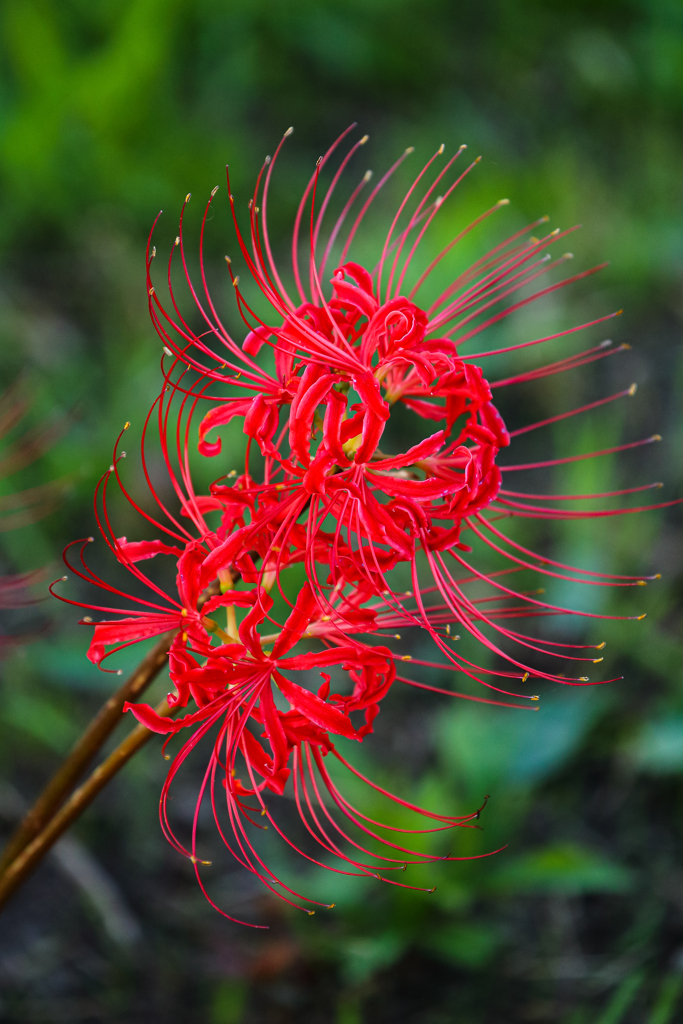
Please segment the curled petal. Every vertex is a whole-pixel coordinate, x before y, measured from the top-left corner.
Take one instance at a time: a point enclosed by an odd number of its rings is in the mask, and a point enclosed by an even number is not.
[[[220,438],[213,442],[206,441],[206,435],[210,430],[227,424],[236,416],[246,416],[251,406],[253,399],[234,398],[222,405],[215,407],[208,412],[200,423],[198,449],[201,454],[210,457],[220,454],[222,447],[222,442]]]
[[[126,537],[121,537],[117,539],[117,550],[124,556],[121,560],[127,562],[136,562],[154,557],[158,554],[169,554],[179,558],[183,553],[182,549],[175,546],[167,545],[158,540],[147,541],[129,542]]]

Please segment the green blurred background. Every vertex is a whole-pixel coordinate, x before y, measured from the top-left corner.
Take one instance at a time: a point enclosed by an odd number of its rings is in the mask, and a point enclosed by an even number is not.
[[[573,244],[577,271],[608,258],[610,268],[546,308],[544,324],[568,325],[624,306],[611,336],[633,347],[628,355],[505,397],[505,417],[520,424],[640,382],[630,404],[531,440],[526,452],[586,450],[662,432],[665,443],[529,483],[585,492],[666,479],[665,499],[683,493],[680,340],[683,298],[683,7],[678,0],[479,0],[116,0],[7,0],[0,8],[0,368],[4,388],[21,373],[33,406],[24,426],[49,423],[57,441],[36,463],[2,482],[3,493],[57,479],[65,492],[60,509],[38,523],[0,534],[4,572],[57,564],[65,542],[92,532],[91,495],[124,420],[138,421],[157,392],[159,344],[146,314],[144,239],[159,208],[161,249],[174,238],[176,214],[188,190],[202,201],[230,163],[234,191],[245,197],[259,164],[291,123],[295,126],[271,211],[276,247],[284,247],[295,198],[320,152],[353,120],[372,136],[362,158],[379,170],[410,144],[426,159],[441,142],[485,157],[444,220],[443,235],[503,196],[512,200],[506,228],[548,213],[554,226],[584,223]],[[214,914],[198,892],[192,873],[161,840],[155,805],[165,767],[155,742],[131,763],[5,911],[0,929],[0,1019],[10,1021],[290,1022],[465,1024],[532,1021],[580,1024],[666,1024],[683,1018],[683,668],[679,640],[683,540],[678,513],[669,512],[518,533],[564,560],[612,572],[662,572],[665,578],[647,590],[600,596],[596,610],[649,614],[642,624],[607,623],[585,636],[607,640],[605,676],[626,676],[607,688],[546,694],[535,716],[395,692],[360,760],[378,777],[436,807],[470,807],[491,792],[481,849],[509,845],[495,860],[436,867],[416,883],[438,885],[432,897],[314,876],[304,882],[338,904],[334,912],[302,920],[273,905],[216,849],[211,885],[225,907],[271,924],[268,934],[237,929]],[[6,832],[106,694],[109,681],[84,660],[86,640],[71,611],[48,603],[25,615],[6,616],[4,628],[37,630],[37,642],[10,653],[2,663],[0,818]],[[207,244],[217,264],[228,244],[228,219],[222,207]],[[524,341],[539,322],[531,318],[507,326],[500,336]],[[176,799],[179,821],[190,813],[195,783],[191,775]],[[140,535],[135,520],[122,509],[122,534]],[[582,595],[555,589],[551,596],[579,604]]]

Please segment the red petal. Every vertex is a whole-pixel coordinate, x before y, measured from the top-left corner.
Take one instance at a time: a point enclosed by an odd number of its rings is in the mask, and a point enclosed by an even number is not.
[[[358,739],[357,734],[348,716],[344,714],[334,707],[325,703],[316,695],[287,679],[278,672],[277,681],[279,688],[292,707],[315,725],[327,732],[331,732],[351,738]]]
[[[416,463],[435,454],[443,445],[445,438],[445,432],[440,430],[408,450],[405,454],[390,458],[379,460],[373,463],[373,469],[388,469],[405,467]]]
[[[170,546],[165,544],[159,540],[132,542],[128,542],[126,537],[117,538],[117,546],[120,553],[124,556],[123,560],[130,562],[136,562],[141,560],[153,558],[156,554],[169,554],[180,557],[183,553],[182,549],[174,546]]]
[[[376,473],[368,472],[367,477],[369,483],[388,494],[408,497],[417,500],[428,500],[442,495],[455,489],[453,481],[438,479],[416,480],[407,480]]]
[[[171,629],[179,627],[179,614],[161,614],[102,623],[97,624],[87,654],[88,659],[98,666],[105,656],[105,645],[124,644],[157,636]]]
[[[245,338],[242,347],[243,351],[250,355],[257,355],[262,346],[273,333],[271,329],[260,325],[253,330],[249,332]]]
[[[217,406],[209,411],[199,425],[199,436],[198,449],[201,454],[210,457],[218,455],[221,451],[222,443],[220,437],[214,442],[207,442],[205,438],[207,433],[213,428],[227,424],[234,416],[244,416],[248,412],[253,398],[246,399],[236,398],[223,405]]]
[[[443,419],[446,414],[446,407],[419,399],[409,398],[402,398],[402,402],[409,408],[423,418],[434,420],[438,420]]]
[[[231,590],[221,595],[215,596],[209,599],[203,607],[202,614],[207,615],[219,607],[228,606],[248,607],[254,605],[257,595],[256,590],[246,591]]]
[[[309,582],[307,580],[298,595],[295,605],[285,623],[279,637],[274,644],[271,657],[276,660],[289,650],[297,643],[307,628],[313,615],[318,609],[318,603]]]
[[[148,729],[153,732],[162,734],[173,733],[178,730],[178,726],[173,719],[160,716],[152,707],[146,704],[134,704],[126,701],[123,706],[123,712],[132,711],[137,720]]]

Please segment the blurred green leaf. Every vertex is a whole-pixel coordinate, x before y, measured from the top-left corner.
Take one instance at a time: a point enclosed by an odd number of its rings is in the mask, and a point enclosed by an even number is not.
[[[627,1013],[644,981],[644,975],[643,971],[637,971],[625,978],[620,985],[604,1011],[598,1018],[596,1024],[619,1024]]]
[[[386,931],[375,937],[357,937],[342,943],[341,951],[342,957],[342,968],[345,978],[350,985],[358,985],[370,977],[379,970],[388,967],[398,959],[405,950],[405,939]]]
[[[469,792],[479,794],[496,789],[527,786],[539,782],[556,770],[571,756],[604,706],[604,697],[596,691],[572,689],[569,693],[542,697],[538,711],[489,708],[485,710],[463,702],[440,716],[437,727],[440,756],[452,776],[459,781],[465,780]]]
[[[209,1019],[211,1024],[240,1024],[243,1018],[248,990],[246,984],[239,979],[221,981],[216,987],[212,998]]]
[[[487,963],[501,944],[502,938],[499,930],[493,925],[480,924],[476,922],[461,922],[448,925],[437,930],[426,938],[425,946],[446,960],[465,967],[474,968],[480,967]]]
[[[552,893],[567,895],[595,892],[617,893],[627,891],[632,885],[634,880],[631,872],[610,860],[586,848],[571,843],[550,845],[513,858],[492,873],[490,884],[494,891]]]
[[[630,761],[640,770],[656,774],[676,773],[683,770],[683,717],[673,717],[666,720],[647,722],[626,748],[626,753]]]
[[[64,753],[76,738],[79,732],[79,723],[71,718],[57,705],[46,697],[27,693],[6,691],[3,706],[3,721],[21,730],[54,751]]]

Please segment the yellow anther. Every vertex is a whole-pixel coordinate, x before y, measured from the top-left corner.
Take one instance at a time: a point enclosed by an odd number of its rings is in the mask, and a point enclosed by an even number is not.
[[[654,579],[661,579],[661,574],[657,573],[653,578]]]
[[[646,617],[647,613],[645,613],[641,615],[637,617],[636,616],[637,621],[641,621],[642,620]]]
[[[438,152],[438,155],[442,155],[445,150],[445,144],[442,143],[439,148],[437,152]]]
[[[216,185],[212,190],[211,195],[213,198],[217,192],[219,188],[218,184],[217,187]]]
[[[412,660],[412,656],[408,655],[404,655],[406,656],[402,656],[400,660],[403,661],[410,661]]]
[[[581,677],[580,676],[578,681],[583,682],[587,682],[589,681],[589,677],[585,676]]]
[[[155,294],[155,290],[153,286],[149,288],[149,295],[152,296]]]
[[[186,607],[181,610],[181,617],[186,617],[188,614]]]
[[[597,659],[593,659],[593,664],[597,664],[603,661],[604,659],[601,657]]]
[[[309,916],[313,916],[315,915],[315,911],[313,910],[309,911],[307,911],[307,912]]]
[[[508,205],[510,204],[510,200],[508,198],[504,198],[504,199],[499,200],[496,205],[499,206],[503,206]]]
[[[539,696],[540,695],[531,695],[529,699],[536,701],[540,700]]]
[[[597,650],[601,650],[605,648],[606,644],[606,642],[599,643],[596,647]]]
[[[641,586],[645,586],[647,585],[647,581],[643,580],[638,580],[640,581],[637,581],[636,585]]]
[[[176,236],[175,242],[175,246],[178,246],[180,243],[180,236]]]
[[[637,383],[633,383],[629,388],[627,392],[629,396],[633,396],[636,393],[637,389]]]
[[[187,632],[183,632],[181,638],[183,642],[187,642],[188,636]]]
[[[332,903],[328,905],[327,906],[328,909],[332,909],[336,907],[336,903]]]
[[[128,430],[130,427],[130,421],[126,421],[126,422],[124,425],[124,430]]]
[[[185,203],[189,202],[191,198],[191,193],[186,194]]]
[[[362,138],[359,143],[359,145],[363,145],[366,144],[369,139],[369,135],[367,134],[362,137]]]
[[[402,638],[401,635],[402,634],[395,634],[394,637],[395,639],[399,640]]]
[[[657,441],[657,442],[662,440],[662,436],[658,434],[654,434],[651,438],[652,441]]]
[[[525,673],[522,678],[522,682],[526,682],[528,680],[529,676],[529,672],[525,672]]]
[[[267,813],[265,808],[261,810],[261,816],[265,816],[266,814]]]

